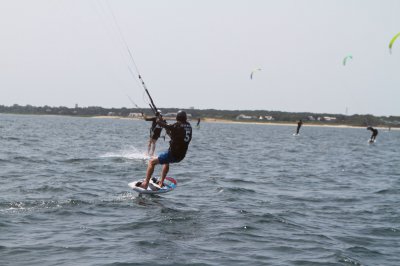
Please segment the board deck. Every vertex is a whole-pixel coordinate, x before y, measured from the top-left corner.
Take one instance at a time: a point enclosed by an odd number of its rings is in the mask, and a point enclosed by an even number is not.
[[[143,180],[144,179],[129,183],[128,186],[132,188],[132,189],[140,194],[155,194],[166,193],[171,191],[175,189],[177,185],[177,181],[174,178],[170,177],[166,177],[164,181],[164,186],[162,187],[158,186],[157,181],[159,180],[154,177],[150,180],[147,190],[137,186],[139,182],[143,182]]]

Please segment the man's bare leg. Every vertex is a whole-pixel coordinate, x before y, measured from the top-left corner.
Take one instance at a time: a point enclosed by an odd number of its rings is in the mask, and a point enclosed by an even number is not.
[[[154,155],[156,144],[156,140],[152,139],[152,144],[151,153],[148,155],[153,156]]]
[[[150,155],[150,152],[152,143],[152,139],[150,137],[148,144],[148,150],[147,155]]]
[[[164,164],[162,170],[161,174],[161,178],[158,184],[161,187],[163,187],[163,183],[166,176],[169,170],[169,164]]]
[[[145,189],[147,189],[149,182],[154,171],[155,166],[158,164],[159,164],[159,162],[158,158],[154,158],[149,161],[147,170],[145,182],[144,180],[140,186],[141,187]]]

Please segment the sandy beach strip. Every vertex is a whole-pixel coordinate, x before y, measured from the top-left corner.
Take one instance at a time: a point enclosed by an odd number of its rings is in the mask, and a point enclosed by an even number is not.
[[[201,122],[216,123],[237,124],[248,124],[263,125],[284,126],[290,126],[297,127],[297,122],[270,122],[240,121],[236,121],[223,119],[211,118],[204,118]],[[322,127],[343,128],[366,128],[366,126],[353,126],[349,125],[331,124],[308,124],[304,121],[302,127]],[[382,130],[386,129],[387,131],[388,127],[374,127]],[[400,128],[396,128],[392,127],[391,130],[400,130]]]
[[[290,126],[297,127],[297,122],[267,122],[245,121],[237,121],[224,119],[214,118],[202,118],[201,121],[203,123],[211,123],[234,124],[251,124],[255,125],[276,126]],[[366,128],[366,126],[353,126],[349,125],[331,124],[308,124],[304,121],[302,127],[321,127],[344,128]],[[119,119],[134,120],[143,120],[143,118],[132,117],[110,116],[93,116],[93,118]],[[389,127],[374,127],[383,130]],[[400,130],[400,128],[396,128],[392,127],[391,130]],[[190,121],[195,123],[195,120]]]

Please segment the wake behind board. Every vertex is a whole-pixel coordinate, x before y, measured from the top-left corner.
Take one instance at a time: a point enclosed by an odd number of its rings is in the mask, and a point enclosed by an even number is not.
[[[143,180],[139,180],[134,182],[129,183],[128,186],[132,188],[132,189],[140,194],[155,194],[166,193],[171,191],[175,189],[177,185],[177,181],[173,178],[169,177],[166,177],[164,181],[163,186],[161,187],[157,184],[158,180],[154,177],[152,178],[151,178],[147,189],[144,189],[138,186],[143,182]]]

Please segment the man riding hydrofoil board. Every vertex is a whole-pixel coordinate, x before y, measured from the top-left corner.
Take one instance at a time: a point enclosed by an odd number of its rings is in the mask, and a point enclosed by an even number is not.
[[[152,123],[150,130],[150,137],[148,143],[148,150],[147,155],[151,156],[151,158],[154,154],[156,146],[156,143],[161,134],[162,128],[157,122],[158,117],[162,116],[161,115],[161,111],[159,110],[157,110],[154,117],[149,117],[151,118],[145,117],[144,116],[145,121],[151,121]]]
[[[176,123],[172,124],[168,124],[163,120],[161,116],[158,115],[157,124],[166,129],[167,133],[170,137],[170,145],[167,151],[163,152],[156,158],[151,159],[148,164],[146,176],[145,180],[136,184],[143,189],[147,189],[149,182],[154,171],[156,165],[159,164],[163,165],[161,173],[161,177],[158,183],[159,187],[163,187],[163,183],[169,170],[169,164],[174,163],[178,163],[184,159],[189,146],[189,144],[192,138],[192,128],[190,124],[187,120],[187,116],[186,112],[182,111],[178,111],[176,118]]]

